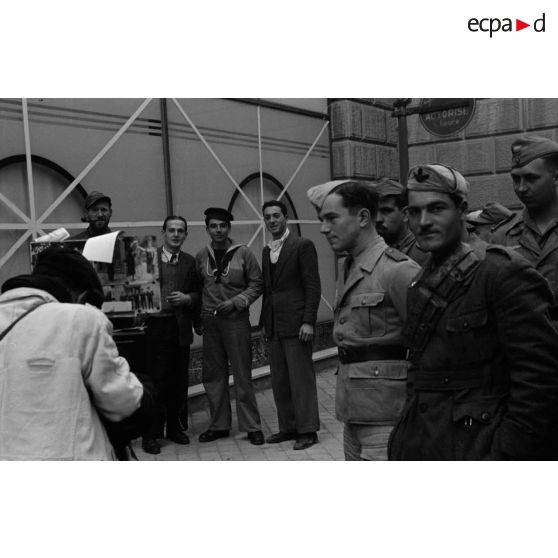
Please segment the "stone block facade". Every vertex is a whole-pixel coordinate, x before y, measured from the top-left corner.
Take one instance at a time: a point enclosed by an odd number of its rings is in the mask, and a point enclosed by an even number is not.
[[[510,146],[515,139],[524,134],[540,135],[558,141],[558,99],[476,99],[474,112],[470,121],[464,129],[447,136],[437,136],[429,132],[421,123],[418,114],[407,115],[409,166],[433,161],[452,166],[464,174],[471,184],[469,204],[472,209],[480,208],[487,202],[493,200],[512,207],[520,207],[514,194],[509,174],[511,162]],[[364,178],[373,179],[383,176],[399,179],[399,163],[397,119],[392,116],[393,99],[332,99],[329,103],[331,130],[332,178]],[[417,106],[419,99],[409,105],[410,109]]]
[[[389,108],[389,100],[359,99],[334,99],[329,102],[332,173],[332,179],[349,178],[374,179],[383,176],[398,178],[397,128]]]
[[[518,137],[525,134],[538,135],[558,140],[558,99],[476,99],[474,112],[471,120],[464,129],[455,134],[445,137],[435,136],[426,130],[415,114],[407,118],[410,165],[434,161],[452,166],[464,174],[470,183],[469,205],[471,209],[478,209],[489,201],[497,201],[510,207],[521,207],[515,196],[509,174],[511,163],[510,145]]]

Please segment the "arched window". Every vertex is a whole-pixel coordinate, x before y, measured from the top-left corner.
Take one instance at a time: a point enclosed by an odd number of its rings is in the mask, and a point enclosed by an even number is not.
[[[231,199],[228,208],[234,216],[236,221],[247,221],[252,222],[233,228],[233,236],[236,241],[247,243],[253,240],[250,246],[259,258],[264,245],[269,239],[269,234],[263,226],[256,238],[251,240],[261,224],[253,210],[243,196],[236,190]],[[244,179],[239,185],[242,190],[251,201],[260,214],[261,208],[265,201],[277,199],[285,187],[278,180],[268,173],[253,173]],[[298,216],[294,204],[286,191],[280,200],[287,206],[289,220],[297,220]],[[290,224],[291,233],[300,236],[300,224]]]
[[[35,213],[40,216],[75,178],[61,166],[43,157],[31,155],[34,190],[34,199]],[[29,195],[26,161],[26,157],[22,154],[8,157],[0,160],[0,193],[25,215],[30,216],[31,201]],[[14,244],[30,227],[17,213],[0,200],[0,222],[3,226],[0,230],[0,255],[6,254]],[[79,185],[52,213],[47,220],[51,223],[79,223],[82,216],[83,203],[87,194],[83,186]],[[30,268],[28,241],[22,244],[0,269],[0,284],[10,277],[23,273],[28,273]]]

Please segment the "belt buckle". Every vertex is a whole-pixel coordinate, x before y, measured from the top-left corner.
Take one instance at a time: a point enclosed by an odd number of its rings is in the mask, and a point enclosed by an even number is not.
[[[348,356],[348,352],[345,348],[339,347],[338,350],[338,355],[339,359],[342,363],[345,362],[346,362]]]

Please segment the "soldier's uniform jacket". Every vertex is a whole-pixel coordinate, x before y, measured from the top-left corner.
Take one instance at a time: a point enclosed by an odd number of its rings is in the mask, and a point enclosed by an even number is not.
[[[548,456],[550,427],[555,423],[558,406],[558,335],[547,315],[553,298],[548,284],[525,259],[500,246],[487,246],[484,253],[463,243],[442,265],[435,268],[429,263],[408,291],[408,319],[403,334],[410,351],[409,396],[403,413],[392,434],[389,447],[389,459],[540,459]]]
[[[421,268],[408,257],[387,245],[381,237],[377,237],[354,261],[346,260],[346,279],[341,278],[335,308],[333,338],[339,349],[340,362],[336,393],[336,413],[338,420],[349,423],[368,424],[394,424],[403,408],[408,364],[404,358],[405,352],[401,344],[401,331],[406,313],[406,298],[407,288]]]
[[[542,276],[547,279],[554,295],[555,305],[558,301],[558,218],[551,223],[542,235],[535,224],[529,216],[525,209],[512,219],[497,227],[491,237],[491,243],[498,244],[512,248],[528,260]]]
[[[424,252],[418,245],[416,240],[412,232],[408,230],[408,232],[402,240],[392,247],[407,255],[421,266],[423,266],[429,256],[429,252]]]

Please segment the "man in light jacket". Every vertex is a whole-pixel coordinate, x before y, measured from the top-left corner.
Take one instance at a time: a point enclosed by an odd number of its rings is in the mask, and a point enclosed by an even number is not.
[[[91,264],[75,250],[63,247],[50,247],[39,254],[33,273],[12,278],[3,284],[0,299],[0,447],[0,460],[111,460],[117,458],[101,418],[118,423],[140,410],[144,388],[136,376],[130,371],[127,361],[121,357],[111,336],[113,327],[103,313],[89,303],[100,306],[102,299],[102,287]]]

